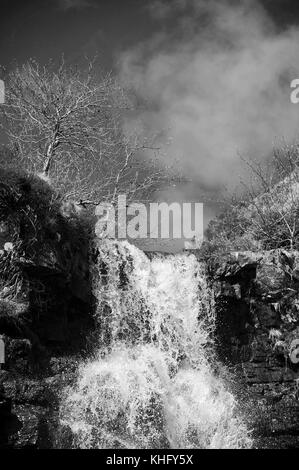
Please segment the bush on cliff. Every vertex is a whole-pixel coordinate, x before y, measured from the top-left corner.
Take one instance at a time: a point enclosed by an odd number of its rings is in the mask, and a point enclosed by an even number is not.
[[[53,270],[72,273],[72,257],[89,243],[89,227],[75,212],[69,210],[67,214],[58,194],[54,192],[48,183],[36,176],[18,171],[0,169],[0,266],[1,270],[0,279],[0,295],[10,298],[14,298],[24,291],[25,287],[24,267],[32,265],[46,267]]]
[[[299,249],[299,145],[288,145],[275,150],[272,158],[267,165],[253,161],[247,162],[248,175],[241,197],[234,197],[233,202],[229,202],[227,208],[214,220],[210,223],[206,233],[206,240],[202,247],[202,253],[204,257],[215,256],[224,252],[249,250],[254,251],[284,248],[292,250]]]

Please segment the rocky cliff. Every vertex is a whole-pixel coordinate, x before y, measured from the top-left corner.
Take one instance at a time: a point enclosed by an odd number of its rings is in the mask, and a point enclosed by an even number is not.
[[[55,200],[55,195],[49,186],[37,178],[8,173],[0,176],[0,344],[5,345],[4,364],[0,364],[0,448],[52,447],[54,442],[58,394],[62,386],[70,380],[76,368],[77,355],[81,357],[88,348],[87,340],[93,327],[92,312],[92,300],[89,270],[89,241],[79,220],[71,213],[65,214],[62,203]]]
[[[210,263],[208,267],[215,292],[217,319],[217,347],[220,358],[229,365],[238,378],[239,383],[243,383],[243,397],[254,432],[256,447],[299,447],[299,279],[299,253],[280,250],[273,250],[259,253],[237,252]]]

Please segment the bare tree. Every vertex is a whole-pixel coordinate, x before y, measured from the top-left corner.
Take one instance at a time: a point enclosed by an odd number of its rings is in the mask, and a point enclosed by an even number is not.
[[[94,62],[90,62],[84,73],[76,67],[68,67],[62,59],[60,66],[56,67],[51,62],[46,66],[41,66],[32,60],[10,72],[6,80],[6,102],[0,107],[1,117],[1,124],[7,134],[14,155],[17,155],[18,161],[28,172],[33,172],[48,180],[64,199],[77,200],[81,205],[96,204],[106,199],[115,200],[118,193],[126,193],[128,199],[142,199],[166,177],[166,169],[162,169],[157,157],[157,149],[152,142],[140,140],[136,134],[126,135],[123,130],[123,120],[126,113],[132,112],[132,105],[125,92],[110,74],[100,75],[96,70]]]
[[[251,177],[249,182],[243,183],[245,190],[244,200],[249,203],[248,207],[241,212],[245,218],[248,230],[248,221],[256,239],[261,240],[266,248],[287,247],[291,249],[298,248],[299,242],[299,146],[296,144],[289,145],[285,144],[275,149],[272,157],[266,164],[252,160],[244,160],[250,171]]]

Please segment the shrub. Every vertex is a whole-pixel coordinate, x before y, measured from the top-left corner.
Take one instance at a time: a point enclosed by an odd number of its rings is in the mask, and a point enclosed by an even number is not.
[[[67,272],[72,270],[72,256],[89,244],[90,229],[88,224],[74,211],[69,211],[67,215],[63,213],[61,200],[58,194],[54,192],[48,183],[36,176],[19,171],[6,170],[0,169],[0,249],[0,267],[1,271],[0,280],[0,288],[1,294],[12,298],[18,296],[25,288],[26,279],[22,271],[22,265],[29,263],[59,269],[63,269]]]
[[[263,249],[267,250],[276,248],[299,249],[299,154],[298,145],[285,146],[275,150],[272,158],[266,166],[258,162],[246,162],[248,171],[247,181],[243,184],[244,188],[242,196],[238,198],[234,197],[233,202],[228,203],[226,210],[210,223],[206,233],[206,240],[203,245],[201,253],[205,256],[215,256],[223,252],[247,250],[256,251]]]

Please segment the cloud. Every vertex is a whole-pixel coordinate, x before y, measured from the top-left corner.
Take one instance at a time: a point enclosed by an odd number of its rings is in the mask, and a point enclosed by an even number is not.
[[[82,9],[86,8],[93,7],[95,6],[92,0],[57,0],[59,8],[65,11],[67,11],[73,9]]]
[[[146,7],[153,18],[160,20],[166,19],[170,16],[171,12],[171,6],[169,3],[163,2],[160,0],[154,0],[149,3]]]
[[[252,1],[235,2],[227,1],[175,0],[171,2],[156,1],[151,4],[150,11],[154,18],[163,19],[161,30],[148,41],[124,52],[120,59],[120,75],[123,81],[132,85],[140,101],[146,103],[147,111],[140,112],[138,119],[142,120],[149,131],[169,129],[168,134],[172,139],[167,151],[167,158],[171,161],[177,160],[181,171],[200,185],[215,188],[223,184],[232,184],[238,180],[239,164],[239,153],[265,159],[269,155],[276,139],[292,140],[297,137],[299,126],[299,107],[290,103],[290,81],[299,76],[299,29],[295,27],[279,30],[259,3]],[[128,124],[134,127],[138,124],[134,120]]]

